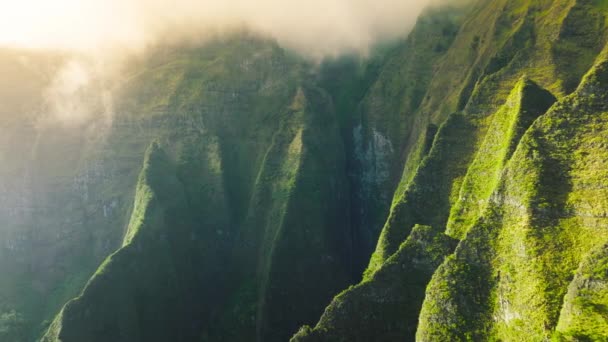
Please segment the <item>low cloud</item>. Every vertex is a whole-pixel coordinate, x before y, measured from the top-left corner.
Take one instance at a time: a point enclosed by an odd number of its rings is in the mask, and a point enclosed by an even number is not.
[[[139,49],[155,42],[159,39],[197,39],[213,32],[245,27],[253,31],[273,37],[284,46],[315,57],[320,57],[354,51],[364,53],[379,40],[395,38],[406,33],[412,26],[421,10],[434,0],[219,0],[54,0],[6,0],[0,11],[0,43],[24,45],[37,47],[84,50],[106,50],[110,48]]]
[[[87,57],[74,57],[67,60],[57,71],[53,79],[42,95],[44,104],[43,109],[44,114],[38,118],[39,128],[51,124],[57,123],[70,127],[81,127],[93,124],[97,129],[107,128],[111,125],[114,114],[114,108],[112,92],[115,82],[115,73],[98,59]]]
[[[364,55],[378,42],[404,36],[412,27],[423,8],[434,2],[446,0],[55,0],[0,0],[0,46],[14,46],[65,51],[68,58],[44,93],[46,115],[41,118],[41,125],[52,122],[82,127],[91,123],[109,125],[113,117],[112,90],[116,84],[124,59],[143,51],[148,47],[166,43],[197,42],[218,34],[244,29],[275,39],[284,47],[316,60],[345,53],[359,53]]]

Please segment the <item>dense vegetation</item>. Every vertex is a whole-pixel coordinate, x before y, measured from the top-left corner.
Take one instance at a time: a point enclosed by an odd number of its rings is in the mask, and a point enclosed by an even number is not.
[[[199,46],[164,46],[132,62],[115,89],[112,121],[98,115],[75,128],[41,120],[45,89],[66,56],[8,50],[0,52],[0,68],[7,77],[0,81],[20,86],[0,88],[1,107],[0,168],[0,271],[11,276],[0,278],[0,341],[287,341],[477,341],[608,340],[608,230],[608,2],[601,0],[457,0],[425,12],[407,38],[379,49],[368,58],[346,56],[314,64],[280,47],[276,42],[241,31]]]
[[[606,204],[605,145],[606,102],[605,97],[605,39],[606,3],[599,1],[479,1],[473,3],[451,47],[437,64],[424,100],[416,112],[440,122],[447,113],[452,113],[435,136],[433,147],[399,189],[363,282],[336,297],[314,328],[304,327],[294,336],[293,341],[419,340],[424,341],[493,340],[515,341],[564,340],[606,340],[605,316],[601,302],[603,283],[601,253],[605,239]],[[445,259],[424,286],[411,285],[411,277],[420,266],[420,260],[402,260],[400,269],[388,279],[382,276],[402,252],[401,243],[415,237],[415,226],[423,224],[460,241],[454,252],[444,252]],[[415,41],[419,24],[408,39],[409,48],[419,52],[424,51]],[[419,139],[415,151],[424,150],[425,139]],[[405,161],[406,171],[411,160],[420,158],[415,153]],[[370,288],[376,295],[371,297],[360,288]],[[397,296],[393,292],[396,286],[403,286]],[[409,296],[406,309],[401,296]]]

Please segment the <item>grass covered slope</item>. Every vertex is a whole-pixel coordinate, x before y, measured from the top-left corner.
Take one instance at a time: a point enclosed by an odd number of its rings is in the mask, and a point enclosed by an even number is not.
[[[451,210],[450,217],[448,221],[446,233],[461,240],[466,233],[485,209],[487,202],[498,183],[502,172],[506,163],[510,158],[522,136],[536,118],[545,113],[556,100],[550,93],[524,77],[516,85],[504,105],[492,116],[492,120],[474,159],[468,169],[460,188],[458,200]]]
[[[606,338],[607,331],[604,307],[608,304],[604,288],[606,274],[605,265],[605,251],[606,237],[603,231],[607,224],[608,196],[606,188],[606,140],[608,136],[608,110],[606,93],[608,89],[608,47],[577,93],[587,98],[572,99],[571,107],[561,108],[566,112],[571,112],[566,117],[567,122],[579,122],[585,126],[576,136],[574,153],[571,157],[572,170],[570,170],[572,190],[568,197],[568,207],[572,209],[573,223],[585,234],[579,243],[586,247],[584,257],[578,256],[580,263],[574,278],[570,284],[561,310],[557,327],[558,336],[566,340],[590,340]]]
[[[217,324],[208,336],[208,340],[246,340],[256,338],[260,340],[283,340],[303,322],[312,322],[321,314],[324,305],[339,289],[350,281],[352,253],[350,239],[348,208],[348,187],[344,176],[345,160],[336,119],[332,112],[326,95],[318,89],[305,86],[298,90],[269,147],[255,183],[249,211],[237,238],[234,248],[236,276],[227,286],[234,289],[220,313]]]
[[[430,79],[421,85],[423,95],[412,119],[403,114],[403,121],[414,120],[407,125],[414,128],[408,148],[413,152],[417,151],[423,142],[424,128],[429,122],[439,125],[453,112],[463,111],[472,126],[470,134],[462,139],[471,139],[475,153],[482,145],[496,113],[505,102],[518,82],[524,74],[544,88],[559,96],[567,92],[561,87],[563,74],[543,69],[555,66],[554,60],[549,59],[551,47],[562,43],[556,36],[561,32],[578,24],[562,20],[572,11],[578,10],[579,4],[574,2],[568,4],[552,2],[530,1],[498,1],[474,1],[469,3],[460,11],[465,17],[454,23],[456,33],[447,49],[431,63],[434,70]],[[418,163],[414,153],[404,155],[399,167],[415,171]],[[381,261],[390,256],[390,251],[384,252],[382,239],[376,249],[374,261],[370,265],[370,271]],[[435,17],[431,15],[427,18],[422,18],[413,32],[413,37],[420,29],[420,36],[430,29],[423,24],[427,21],[433,22]],[[582,6],[589,13],[603,16],[601,6],[591,5]],[[602,40],[598,40],[594,46],[589,48],[589,54],[596,56],[602,48]],[[412,175],[402,176],[405,181],[394,196],[394,203],[408,187],[403,186]],[[587,70],[593,61],[577,58],[580,68]],[[453,183],[454,190],[458,191],[464,179],[458,176]],[[404,64],[420,62],[403,55]],[[570,76],[580,80],[582,73],[571,72]],[[472,157],[463,153],[463,160]],[[395,240],[394,245],[398,245],[403,239]],[[418,51],[425,51],[423,44]],[[433,41],[438,44],[439,39]]]
[[[33,186],[0,184],[9,196],[0,196],[2,228],[8,231],[0,249],[0,270],[21,270],[18,277],[0,279],[0,338],[31,329],[71,297],[49,328],[43,341],[285,341],[297,331],[293,341],[493,340],[516,341],[601,339],[605,334],[605,280],[607,145],[606,2],[595,0],[455,0],[450,6],[430,9],[420,19],[408,39],[368,64],[347,58],[315,67],[270,41],[242,32],[197,45],[159,48],[142,60],[133,60],[115,94],[115,115],[100,137],[91,138],[95,125],[72,135],[61,129],[39,132],[27,126],[12,128],[0,140],[1,174],[12,180],[28,169],[24,184],[39,179]],[[34,138],[15,152],[8,147],[22,132]],[[24,211],[35,220],[14,222],[6,219]],[[346,288],[359,277],[365,263],[369,264],[360,284]],[[37,298],[47,298],[43,309],[33,309]],[[31,162],[16,165],[22,154],[31,156]],[[96,271],[98,260],[117,248]],[[49,170],[46,177],[37,177],[37,169]],[[21,328],[6,334],[7,323]],[[24,325],[22,311],[34,318]],[[30,204],[31,194],[45,194]],[[24,259],[27,250],[42,251]]]
[[[302,109],[306,116],[301,136],[300,166],[287,202],[286,212],[281,222],[281,231],[265,235],[273,238],[273,244],[267,243],[261,246],[262,253],[269,253],[270,265],[261,271],[268,272],[266,282],[260,287],[264,292],[263,302],[259,303],[260,311],[260,339],[264,341],[273,340],[284,340],[299,327],[300,321],[313,322],[319,316],[325,303],[346,284],[351,281],[353,252],[350,232],[348,183],[344,176],[345,158],[336,118],[332,115],[327,96],[317,89],[309,89]],[[294,260],[298,266],[294,268]]]
[[[592,339],[603,334],[602,326],[596,324],[592,316],[578,316],[585,310],[595,311],[599,304],[574,298],[584,298],[585,291],[579,292],[582,277],[589,277],[587,258],[598,258],[595,250],[605,244],[606,236],[604,231],[606,206],[605,175],[606,149],[597,144],[604,140],[606,132],[606,92],[608,84],[606,54],[602,53],[597,62],[574,94],[562,100],[545,115],[538,119],[524,137],[506,168],[499,186],[492,197],[491,203],[480,219],[470,230],[453,255],[439,269],[428,287],[417,336],[422,341],[482,339],[521,340],[541,340],[551,338]],[[572,278],[580,264],[580,270],[571,286]],[[571,291],[563,302],[569,287]]]
[[[608,335],[608,327],[606,319],[606,308],[608,301],[608,294],[606,290],[606,264],[607,260],[606,253],[606,244],[591,253],[582,263],[568,289],[557,327],[557,339],[568,341],[586,340],[597,341],[605,340]]]
[[[183,184],[178,178],[176,168],[162,149],[154,143],[148,150],[137,188],[134,211],[122,248],[107,259],[91,279],[80,296],[67,304],[50,327],[42,341],[102,341],[175,340],[182,341],[199,339],[200,324],[206,308],[203,304],[213,298],[213,289],[204,286],[218,267],[220,249],[207,241],[195,237],[204,233],[205,226],[197,221],[189,209],[187,195]],[[203,267],[207,276],[195,271],[198,267]],[[208,205],[213,206],[213,199],[209,198]],[[215,197],[221,203],[222,197]],[[205,260],[204,265],[198,260]]]
[[[142,144],[157,140],[148,151],[135,193],[131,220],[120,249],[106,260],[91,279],[80,296],[66,305],[47,333],[45,341],[76,341],[91,340],[137,341],[196,340],[231,341],[252,340],[285,341],[301,324],[314,321],[332,296],[351,281],[352,265],[345,156],[340,127],[330,98],[305,72],[310,67],[272,42],[243,34],[237,34],[194,48],[163,50],[136,66],[137,72],[126,80],[118,92],[117,111],[110,134],[112,140],[103,157],[120,162],[128,175],[128,166],[136,161]]]
[[[370,278],[336,296],[321,318],[320,322],[313,329],[305,325],[290,341],[390,341],[412,339],[415,333],[418,314],[417,308],[422,304],[424,289],[433,272],[447,254],[451,253],[457,242],[427,226],[416,225],[407,239],[400,247],[398,251]]]
[[[550,149],[544,146],[522,153],[517,165],[509,167],[514,155],[529,138],[529,128],[550,115],[545,113],[556,100],[564,100],[574,89],[567,84],[578,83],[593,64],[605,43],[605,27],[599,24],[586,25],[580,18],[584,15],[605,20],[605,7],[601,2],[589,1],[550,2],[546,1],[473,1],[446,52],[433,62],[434,72],[424,91],[424,97],[415,114],[441,126],[430,152],[425,153],[426,131],[418,128],[410,154],[404,158],[404,170],[413,170],[414,176],[405,173],[393,199],[393,205],[362,283],[378,292],[393,288],[397,284],[375,281],[374,275],[393,258],[416,224],[428,225],[438,232],[463,240],[456,250],[436,272],[428,288],[421,315],[412,320],[418,327],[417,338],[423,340],[461,340],[499,338],[506,340],[531,340],[547,338],[557,322],[561,298],[569,281],[567,276],[590,246],[567,241],[581,232],[564,230],[559,240],[546,235],[532,243],[539,259],[528,258],[523,261],[518,253],[529,253],[531,247],[503,244],[510,239],[521,241],[529,234],[518,228],[551,212],[546,201],[560,201],[563,195],[556,190],[569,182],[560,176],[569,166],[554,158]],[[331,303],[317,327],[302,329],[296,337],[300,339],[330,340],[335,332],[351,329],[376,339],[387,338],[410,320],[409,316],[377,315],[371,322],[383,320],[395,329],[368,328],[361,323],[364,308],[350,309],[353,303],[361,303],[363,296],[354,287],[345,291]],[[575,57],[552,53],[563,44],[568,39]],[[560,254],[543,253],[544,249],[566,251],[570,248],[576,257]],[[500,273],[496,268],[494,250],[502,250]],[[529,192],[543,181],[543,195]],[[585,176],[601,185],[602,180],[585,171]],[[501,293],[495,291],[496,277],[501,279]],[[412,305],[408,314],[420,311],[420,306]],[[499,238],[498,230],[515,236]],[[386,296],[384,305],[390,308],[394,303]],[[564,68],[562,62],[569,57],[570,69]],[[398,279],[407,279],[408,271],[402,271]],[[507,185],[505,180],[510,177],[520,177]],[[516,305],[524,306],[521,312],[513,312]],[[601,156],[603,152],[593,150],[590,155]],[[375,310],[375,304],[369,304],[370,310]]]
[[[402,236],[408,241],[397,246],[389,259],[380,265],[376,272],[368,272],[361,283],[344,291],[329,305],[320,321],[313,329],[304,328],[293,338],[297,341],[305,341],[350,340],[365,341],[370,339],[388,341],[398,339],[413,339],[426,285],[435,269],[454,248],[454,240],[442,234],[441,230],[433,227],[441,227],[447,219],[447,209],[442,216],[435,203],[448,203],[449,186],[446,190],[444,179],[451,179],[458,174],[467,171],[461,166],[466,165],[458,157],[467,146],[459,143],[461,138],[471,128],[461,115],[455,114],[440,128],[429,154],[422,163],[412,183],[402,199],[394,206],[388,224],[396,228],[388,233],[386,227],[383,233]],[[380,241],[387,238],[384,234]]]
[[[378,68],[377,75],[371,82],[354,113],[348,113],[352,126],[349,133],[352,137],[352,146],[349,152],[351,181],[352,187],[353,229],[355,233],[355,246],[364,252],[366,259],[362,261],[357,260],[359,270],[369,265],[369,256],[374,251],[378,237],[389,213],[394,192],[398,188],[403,191],[405,185],[413,175],[418,164],[427,152],[435,131],[427,135],[427,129],[432,122],[428,114],[419,112],[429,84],[433,78],[436,66],[443,58],[455,39],[458,29],[469,10],[469,6],[456,5],[443,8],[430,8],[418,20],[416,26],[405,41],[389,52]],[[404,164],[407,159],[415,160],[405,171]],[[424,140],[422,148],[419,143],[420,139]]]

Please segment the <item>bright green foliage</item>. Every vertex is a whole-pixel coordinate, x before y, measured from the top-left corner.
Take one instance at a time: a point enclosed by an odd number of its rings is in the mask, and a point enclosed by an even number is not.
[[[304,327],[290,340],[295,342],[314,341],[383,341],[410,340],[414,337],[418,315],[415,307],[420,306],[423,299],[424,289],[434,270],[455,247],[456,241],[428,226],[417,225],[395,254],[370,278],[338,295],[328,307],[315,329]]]
[[[201,291],[212,274],[219,270],[222,253],[221,245],[202,238],[205,231],[213,228],[208,223],[197,219],[195,213],[188,209],[188,193],[178,176],[178,170],[155,142],[148,150],[138,184],[134,214],[123,247],[105,261],[90,280],[81,295],[67,304],[52,324],[42,341],[85,341],[190,340],[198,338],[201,329],[195,324],[207,314],[202,304],[212,305],[215,300],[211,291]],[[209,209],[221,209],[222,196],[206,200]],[[198,267],[202,267],[204,271],[194,272]],[[173,321],[166,321],[166,317],[174,317]]]
[[[385,229],[383,235],[380,241],[395,241],[401,236],[409,236],[406,241],[397,246],[392,256],[373,272],[368,270],[362,283],[345,291],[335,299],[325,312],[320,322],[312,331],[305,328],[296,336],[294,340],[356,340],[360,341],[377,340],[413,339],[418,319],[418,312],[421,305],[427,283],[434,270],[453,249],[454,241],[441,233],[440,230],[431,228],[428,224],[435,223],[441,227],[447,219],[450,188],[445,186],[447,180],[465,172],[465,161],[449,157],[465,154],[467,146],[459,143],[461,137],[470,127],[461,115],[455,114],[440,128],[430,152],[423,162],[402,200],[393,207],[388,224],[392,229]],[[437,206],[438,201],[445,203],[445,207]]]
[[[553,107],[551,111],[540,118],[526,134],[506,168],[501,183],[492,197],[492,202],[481,218],[468,233],[455,252],[438,270],[430,284],[421,316],[417,338],[424,341],[481,339],[518,340],[541,340],[550,338],[556,328],[561,311],[565,316],[563,325],[572,320],[572,304],[566,304],[562,310],[562,301],[574,273],[585,256],[605,243],[607,236],[603,229],[607,204],[604,186],[607,151],[596,143],[605,139],[608,117],[606,113],[607,63],[603,54],[576,92]],[[591,319],[583,321],[567,334],[602,335],[602,328]],[[567,302],[573,300],[580,280],[575,280]]]
[[[435,227],[445,227],[449,212],[450,204],[450,195],[452,191],[452,182],[465,173],[468,162],[467,156],[472,156],[472,139],[462,139],[474,127],[460,114],[453,114],[438,131],[436,138],[428,155],[421,163],[411,183],[399,201],[394,205],[378,242],[378,246],[365,273],[366,280],[399,248],[400,242],[406,239],[414,225],[419,224]]]
[[[417,174],[418,168],[431,149],[437,129],[428,114],[420,110],[420,106],[426,101],[425,94],[430,83],[433,79],[433,66],[442,61],[449,47],[457,36],[459,26],[465,18],[470,9],[468,5],[458,5],[445,8],[432,9],[419,18],[417,25],[402,47],[393,51],[379,72],[378,78],[370,88],[361,104],[362,115],[360,127],[355,120],[355,170],[361,181],[354,183],[353,196],[356,211],[360,210],[365,214],[371,212],[382,214],[385,228],[389,225],[385,216],[396,217],[394,212],[413,205],[411,201],[406,205],[398,203],[404,201],[407,191]],[[375,254],[368,266],[367,275],[385,258],[391,256],[380,249],[384,243],[382,239],[377,244]],[[394,228],[402,233],[390,247],[392,253],[396,250],[414,224],[424,222],[410,222],[409,226]],[[370,203],[385,203],[386,209],[371,210]],[[372,226],[383,222],[373,223],[362,219],[360,223]],[[393,195],[392,208],[388,207],[389,202],[388,191]],[[367,202],[362,209],[358,206],[357,202],[363,200]],[[451,174],[457,174],[463,170],[444,171]],[[468,149],[466,141],[462,146],[453,148]],[[381,197],[368,197],[370,191]],[[458,127],[460,121],[456,119],[452,122]],[[377,188],[378,184],[383,184],[384,191]],[[364,145],[357,145],[357,137],[361,137],[360,142]],[[428,218],[434,223],[442,219]],[[371,150],[367,152],[365,145]],[[369,168],[374,172],[366,172]]]
[[[424,151],[423,129],[417,128],[416,142],[405,163],[407,170],[415,170],[415,176],[404,175],[363,283],[374,283],[374,276],[395,255],[415,224],[426,224],[462,240],[455,252],[437,269],[428,287],[418,322],[417,339],[425,341],[481,340],[527,341],[546,340],[554,334],[567,288],[578,265],[590,251],[603,243],[602,221],[605,216],[605,152],[602,100],[604,92],[600,82],[590,88],[592,78],[601,79],[601,63],[595,66],[574,95],[567,97],[591,67],[604,45],[605,3],[594,1],[488,1],[474,1],[448,51],[437,61],[432,78],[426,86],[425,95],[417,112],[440,124],[448,114],[461,109],[463,114],[453,114],[442,124],[428,156]],[[326,310],[321,322],[340,322],[341,330],[358,329],[364,308],[351,311]],[[331,326],[325,333],[320,322],[314,329],[305,328],[297,336],[315,335],[318,340],[331,340]],[[357,302],[355,287],[337,296]],[[382,340],[391,333],[377,328],[374,338]],[[375,283],[379,288],[388,289],[395,285]],[[559,103],[545,113],[556,100],[551,93],[558,97]],[[562,48],[570,49],[570,53],[560,53]]]
[[[431,149],[435,136],[437,133],[438,129],[435,125],[431,124],[427,128],[425,134],[420,135],[419,139],[414,146],[415,146],[415,150],[412,151],[408,157],[405,164],[400,182],[395,191],[396,196],[393,197],[393,207],[402,198],[397,194],[403,194],[410,184],[416,174],[416,170],[422,161],[428,154]]]
[[[362,251],[362,255],[366,258],[359,268],[363,268],[369,264],[369,256],[376,246],[377,238],[391,208],[391,199],[397,187],[402,194],[406,185],[413,176],[420,161],[428,151],[435,132],[427,129],[430,125],[434,125],[428,114],[418,111],[424,101],[427,88],[433,78],[435,65],[441,61],[456,37],[460,25],[468,11],[468,6],[456,5],[445,8],[429,9],[418,21],[415,29],[411,32],[406,41],[401,43],[387,54],[368,90],[362,98],[356,111],[348,114],[352,116],[349,135],[353,135],[349,159],[352,189],[353,227],[355,248]],[[409,165],[404,170],[406,159]]]
[[[546,2],[535,3],[530,1],[480,1],[473,4],[471,10],[465,12],[469,16],[460,28],[451,46],[437,63],[438,71],[434,73],[425,91],[427,95],[422,101],[418,111],[428,117],[431,113],[431,119],[440,121],[453,111],[464,107],[473,128],[466,138],[471,138],[479,151],[492,121],[498,121],[492,114],[497,113],[523,74],[536,81],[559,94],[565,93],[563,89],[555,86],[556,80],[560,80],[559,75],[552,72],[540,71],[540,66],[552,65],[545,57],[551,54],[545,49],[557,43],[548,39],[563,26],[554,25],[556,17],[567,15],[571,8],[562,4]],[[533,118],[526,118],[511,141],[500,139],[510,146],[511,153],[519,137]],[[456,177],[450,194],[452,202],[457,202],[459,190],[464,178]],[[533,116],[541,114],[548,104],[542,99],[538,109],[531,110]],[[375,254],[384,254],[384,244],[381,239]],[[486,198],[492,190],[491,181],[481,197]],[[582,67],[590,68],[592,61],[581,60]],[[602,45],[596,45],[593,50],[598,53]],[[416,29],[425,30],[424,25],[419,23]],[[500,172],[501,166],[496,165],[493,172]],[[435,17],[429,15],[429,19],[421,18],[422,23]],[[400,198],[404,194],[396,193],[394,198]],[[466,160],[471,156],[463,154],[462,159]],[[422,128],[417,128],[417,132],[424,132]],[[394,242],[398,245],[402,237]],[[420,133],[415,133],[415,137],[420,137]],[[507,29],[508,22],[512,29]],[[418,145],[423,140],[418,138]],[[414,29],[413,36],[418,32]],[[537,31],[536,36],[531,34]]]
[[[605,243],[608,238],[603,230],[606,225],[606,211],[608,207],[606,187],[597,185],[606,183],[606,158],[608,154],[605,143],[607,138],[608,122],[607,92],[608,88],[608,47],[603,53],[600,61],[586,77],[584,83],[577,91],[579,98],[573,98],[562,110],[570,115],[565,116],[566,123],[582,123],[575,137],[576,152],[567,158],[572,164],[571,177],[572,191],[568,198],[568,203],[576,217],[573,221],[583,236],[577,236],[575,241],[588,246],[598,246],[582,260],[579,255],[580,266],[568,288],[557,327],[558,339],[579,341],[594,340],[605,340],[608,336],[605,307],[608,303],[604,284],[606,280],[606,252]],[[555,125],[564,123],[554,121],[550,122]]]
[[[450,5],[426,10],[407,39],[375,52],[369,61],[347,56],[314,67],[269,41],[241,31],[199,46],[159,48],[141,60],[132,60],[115,95],[115,116],[110,124],[94,120],[79,131],[54,127],[34,130],[35,114],[23,124],[8,112],[33,112],[24,101],[10,101],[40,91],[48,81],[41,77],[64,57],[55,55],[47,67],[28,67],[11,54],[0,54],[5,87],[0,87],[3,134],[0,139],[0,177],[26,180],[28,195],[2,183],[9,196],[2,196],[0,270],[15,277],[0,277],[0,340],[28,341],[45,329],[62,304],[69,300],[47,330],[44,341],[284,341],[302,326],[293,341],[481,341],[606,340],[606,263],[608,196],[608,91],[607,2],[603,0],[454,0]],[[29,210],[26,221],[11,219],[22,210]],[[28,81],[9,87],[19,75],[27,75]],[[358,285],[346,287],[358,279],[366,263],[368,267]]]
[[[130,222],[121,247],[101,265],[80,296],[67,304],[49,329],[45,341],[167,341],[218,340],[239,341],[256,338],[267,341],[285,341],[303,322],[314,322],[333,295],[350,282],[352,248],[348,231],[348,185],[345,176],[345,153],[339,124],[327,93],[315,86],[305,73],[305,63],[289,55],[272,42],[238,34],[223,40],[213,41],[198,49],[179,49],[167,56],[150,58],[119,90],[116,117],[111,128],[111,138],[116,139],[107,152],[114,158],[132,159],[143,142],[157,141],[148,149],[136,188]]]
[[[563,80],[563,87],[566,92],[571,92],[575,90],[582,75],[586,73],[590,65],[601,48],[602,43],[606,38],[605,28],[606,26],[606,20],[605,13],[607,12],[606,1],[600,0],[593,1],[576,1],[564,19],[559,33],[559,37],[552,50],[552,56],[555,62],[557,72]]]
[[[557,327],[556,340],[573,341],[605,341],[608,337],[608,321],[606,321],[608,297],[607,277],[608,273],[607,246],[603,245],[583,261],[568,289]]]
[[[506,163],[510,158],[523,134],[537,117],[545,113],[555,100],[551,94],[540,88],[530,80],[524,78],[517,83],[506,102],[492,117],[492,121],[481,145],[476,153],[476,157],[469,167],[460,190],[459,198],[452,210],[447,227],[447,235],[462,239],[466,233],[485,209],[490,196],[497,186],[503,169]]]

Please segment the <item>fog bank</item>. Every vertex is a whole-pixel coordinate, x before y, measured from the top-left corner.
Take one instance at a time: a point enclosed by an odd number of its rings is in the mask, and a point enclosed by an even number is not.
[[[366,53],[372,45],[380,40],[394,38],[407,33],[422,9],[435,0],[199,0],[3,0],[0,9],[0,45],[17,45],[29,47],[78,50],[83,51],[105,50],[117,48],[137,50],[154,43],[161,37],[172,39],[198,39],[215,32],[245,27],[253,31],[273,37],[284,46],[314,57],[320,57],[348,52]]]

